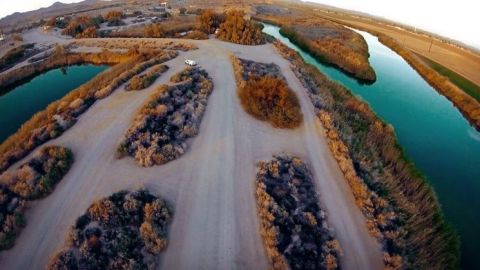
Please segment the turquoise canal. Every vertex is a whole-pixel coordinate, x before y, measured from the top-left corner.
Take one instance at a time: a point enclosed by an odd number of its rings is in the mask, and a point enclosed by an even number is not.
[[[293,44],[279,33],[279,28],[271,25],[265,25],[263,31],[273,36],[300,53],[305,61],[315,66],[332,79],[345,85],[356,95],[369,104],[376,113],[387,122],[393,125],[400,144],[404,147],[407,154],[433,185],[448,221],[452,223],[461,236],[462,268],[467,269],[476,269],[480,263],[480,257],[476,254],[480,236],[480,133],[475,130],[452,104],[424,81],[421,76],[393,51],[379,42],[377,38],[368,33],[359,31],[368,43],[370,56],[370,62],[377,74],[377,81],[371,85],[360,84],[355,80],[334,68],[323,65]]]
[[[25,83],[14,88],[0,96],[0,142],[2,142],[7,138],[18,130],[24,122],[31,118],[34,114],[46,108],[52,102],[64,96],[69,92],[88,81],[96,75],[107,68],[107,66],[82,65],[78,66],[73,66],[66,69],[58,69],[52,70],[40,75]]]

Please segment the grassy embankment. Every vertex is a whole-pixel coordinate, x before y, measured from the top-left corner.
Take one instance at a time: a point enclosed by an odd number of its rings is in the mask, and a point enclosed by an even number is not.
[[[88,109],[96,100],[106,97],[114,90],[137,74],[154,65],[162,63],[177,56],[177,52],[148,51],[140,52],[130,52],[126,54],[119,54],[106,51],[99,53],[89,53],[73,54],[58,50],[55,54],[43,62],[23,67],[0,76],[0,83],[13,83],[19,80],[51,69],[73,64],[87,63],[104,64],[118,63],[115,66],[101,73],[88,82],[70,92],[62,98],[48,105],[46,109],[37,113],[22,125],[17,132],[5,140],[0,146],[0,172],[5,170],[12,164],[25,156],[39,145],[49,140],[59,136],[76,122],[77,117]]]
[[[480,102],[461,89],[451,82],[445,77],[424,62],[411,51],[401,45],[393,38],[387,35],[377,31],[357,25],[355,25],[341,21],[339,23],[364,31],[371,33],[373,35],[377,36],[380,42],[394,51],[398,54],[413,68],[438,92],[443,95],[453,103],[470,123],[478,130],[480,131]]]
[[[457,73],[450,69],[430,59],[419,54],[415,54],[419,57],[429,66],[442,75],[446,77],[453,83],[458,87],[475,99],[480,102],[480,86],[476,85],[476,84]]]
[[[283,36],[287,37],[290,41],[311,54],[314,58],[323,63],[338,68],[348,75],[363,83],[373,83],[376,79],[376,75],[368,60],[368,46],[362,36],[355,32],[340,25],[320,18],[301,17],[286,18],[271,15],[267,16],[257,16],[255,19],[281,27],[280,32]]]
[[[457,234],[445,220],[433,189],[424,177],[409,160],[398,143],[392,127],[378,118],[368,105],[357,99],[348,89],[330,80],[313,66],[308,64],[294,51],[279,42],[275,42],[279,52],[290,61],[297,76],[309,92],[310,97],[317,111],[318,116],[325,129],[329,146],[354,194],[357,204],[367,219],[367,225],[370,231],[382,244],[384,251],[384,262],[389,269],[457,269],[459,264],[459,242]]]

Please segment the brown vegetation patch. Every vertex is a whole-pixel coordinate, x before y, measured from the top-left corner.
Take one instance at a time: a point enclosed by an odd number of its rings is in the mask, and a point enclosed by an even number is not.
[[[167,247],[167,228],[172,218],[172,210],[165,201],[158,197],[153,195],[146,190],[131,191],[122,191],[115,193],[108,197],[94,202],[83,215],[79,217],[71,228],[65,248],[53,257],[52,257],[46,269],[155,269],[158,254]]]
[[[76,47],[97,47],[111,50],[116,49],[130,50],[133,48],[140,48],[143,50],[164,50],[187,51],[198,49],[195,45],[187,42],[181,41],[173,42],[175,41],[167,41],[156,39],[131,39],[113,38],[111,39],[103,39],[99,40],[95,39],[85,40],[78,40],[71,43],[71,46]]]
[[[232,62],[234,67],[238,90],[238,94],[243,108],[250,114],[259,120],[266,121],[278,128],[294,128],[299,126],[303,122],[303,117],[298,99],[293,91],[289,88],[278,67],[274,64],[265,64],[239,59],[232,56]]]
[[[71,60],[77,63],[93,61],[94,62],[114,62],[121,58],[122,62],[103,72],[85,84],[72,91],[61,99],[50,104],[46,109],[35,114],[31,119],[24,123],[20,129],[6,140],[0,146],[0,171],[4,170],[12,164],[26,155],[37,146],[51,139],[59,136],[66,130],[75,124],[77,118],[84,112],[98,99],[106,97],[114,90],[130,79],[134,76],[152,66],[169,60],[177,56],[177,52],[172,51],[144,53],[132,53],[127,56],[122,54],[118,55],[106,51],[100,54],[58,54],[52,59],[34,66],[32,71],[45,70],[67,64]],[[68,106],[74,102],[81,105],[77,106]]]
[[[376,75],[368,60],[369,56],[367,43],[361,35],[339,24],[323,19],[317,17],[290,15],[281,16],[267,15],[261,15],[256,18],[266,22],[273,23],[281,26],[280,33],[294,43],[323,63],[335,66],[347,73],[362,81],[369,82],[374,82],[376,79]]]
[[[327,224],[325,211],[320,209],[316,192],[312,180],[312,176],[306,164],[299,158],[286,155],[280,155],[269,161],[262,161],[257,164],[259,168],[256,178],[256,194],[258,211],[261,223],[261,233],[266,250],[267,256],[273,269],[339,269],[338,257],[342,254],[339,242],[332,237],[331,230]]]
[[[305,63],[297,53],[279,42],[274,43],[281,54],[291,62],[294,71],[309,93],[312,102],[325,129],[329,146],[354,194],[357,204],[366,217],[369,230],[382,244],[385,252],[384,261],[388,269],[454,269],[458,267],[459,253],[458,237],[444,219],[434,191],[415,167],[405,156],[398,144],[392,128],[381,121],[367,105],[356,98],[344,87],[329,80],[314,67]]]
[[[68,171],[73,162],[73,154],[69,149],[58,146],[48,146],[43,148],[32,158],[17,169],[3,173],[0,177],[0,250],[11,248],[14,244],[14,240],[26,222],[24,217],[24,213],[27,208],[27,202],[39,199],[47,196],[52,192],[56,185]]]
[[[129,91],[134,90],[139,90],[144,89],[148,87],[155,82],[155,80],[168,70],[168,66],[161,64],[156,66],[155,66],[149,70],[149,71],[144,74],[134,76],[125,87],[125,90]]]
[[[246,14],[240,10],[231,10],[226,13],[225,21],[221,23],[218,29],[217,38],[221,40],[244,45],[260,45],[265,43],[265,40],[260,25],[244,18]]]
[[[135,158],[138,164],[144,167],[163,164],[178,158],[186,152],[187,148],[186,140],[198,134],[200,124],[204,114],[209,96],[213,89],[213,83],[211,79],[205,71],[199,68],[188,68],[171,78],[171,82],[178,82],[178,84],[171,86],[164,85],[160,86],[138,113],[133,124],[126,133],[118,149],[120,155],[129,155]]]

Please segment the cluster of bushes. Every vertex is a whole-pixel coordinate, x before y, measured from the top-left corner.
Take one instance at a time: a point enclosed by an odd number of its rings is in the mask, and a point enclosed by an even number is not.
[[[234,67],[238,90],[238,94],[243,108],[250,114],[259,120],[266,121],[278,128],[294,128],[298,126],[302,123],[303,119],[299,102],[294,92],[289,88],[278,67],[274,64],[265,64],[236,58],[232,56],[232,62]]]
[[[161,64],[156,66],[155,66],[149,70],[149,71],[144,74],[137,75],[132,78],[127,85],[126,84],[125,90],[129,91],[134,90],[140,90],[144,89],[148,87],[155,82],[156,79],[162,74],[168,70],[168,66]]]
[[[261,232],[269,261],[273,269],[339,269],[338,257],[342,254],[339,242],[332,235],[326,220],[326,213],[318,206],[318,200],[312,180],[312,176],[306,164],[298,158],[287,155],[280,155],[269,161],[262,161],[257,164],[259,168],[256,177],[256,193],[257,203],[261,225]]]
[[[97,37],[97,29],[104,20],[102,16],[96,17],[84,16],[80,16],[70,20],[66,26],[62,31],[62,35],[68,35],[77,38],[93,38]]]
[[[459,262],[459,243],[457,235],[443,217],[438,201],[432,188],[421,174],[407,158],[398,144],[392,127],[382,122],[366,104],[359,100],[344,87],[329,80],[314,67],[305,63],[297,53],[279,42],[274,43],[281,54],[291,62],[295,73],[308,91],[312,102],[325,129],[329,146],[353,192],[357,203],[367,219],[368,228],[382,244],[385,252],[384,261],[388,269],[457,269]]]
[[[0,59],[0,72],[4,72],[3,71],[10,68],[17,63],[18,63],[33,55],[39,51],[35,48],[35,44],[31,43],[29,44],[24,44],[17,47],[11,49],[4,54]]]
[[[170,86],[164,85],[158,88],[137,115],[133,124],[126,133],[118,149],[119,156],[128,155],[134,157],[138,164],[144,167],[163,164],[178,158],[186,152],[187,148],[186,140],[197,135],[202,118],[205,111],[209,96],[213,89],[213,83],[206,71],[198,68],[188,68],[180,73],[172,77],[171,81],[178,84]]]
[[[245,12],[238,10],[231,10],[226,13],[225,21],[221,23],[218,29],[217,38],[221,40],[239,44],[248,45],[259,45],[265,43],[265,39],[262,32],[260,23],[255,23],[250,20],[245,19]]]
[[[28,202],[42,198],[50,194],[58,183],[68,171],[73,162],[73,154],[69,149],[58,146],[46,146],[39,151],[34,157],[17,169],[3,173],[0,177],[0,250],[8,249],[13,246],[15,237],[25,224],[25,219],[23,215],[27,207]]]
[[[164,38],[166,34],[165,31],[160,23],[153,23],[146,26],[145,25],[144,32],[144,36],[142,37],[149,38]]]
[[[79,217],[70,230],[65,248],[53,257],[46,268],[52,270],[69,269],[155,269],[158,254],[167,247],[167,230],[172,218],[172,209],[165,201],[145,190],[141,189],[132,192],[124,191],[117,192],[106,198],[101,199],[93,203],[83,215]]]
[[[105,16],[105,20],[108,24],[108,26],[118,26],[123,25],[125,24],[122,19],[125,17],[123,13],[120,11],[112,10],[114,11],[109,11]]]
[[[177,52],[173,51],[142,53],[122,54],[118,55],[107,51],[97,54],[68,54],[54,55],[53,59],[37,64],[26,66],[28,71],[38,72],[65,65],[85,62],[104,63],[121,62],[108,70],[98,75],[87,83],[72,91],[61,99],[50,104],[46,109],[35,114],[30,120],[26,121],[18,131],[12,135],[0,145],[0,172],[6,169],[12,164],[26,155],[37,146],[51,139],[59,136],[76,122],[76,119],[94,103],[98,99],[104,98],[121,85],[129,80],[134,76],[152,66],[169,60],[177,56]]]

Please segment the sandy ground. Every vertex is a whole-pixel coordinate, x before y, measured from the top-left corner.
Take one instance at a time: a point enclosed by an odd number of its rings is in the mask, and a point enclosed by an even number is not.
[[[122,189],[131,189],[142,186],[165,198],[174,206],[175,212],[169,235],[169,245],[160,257],[159,269],[267,269],[267,263],[260,234],[254,194],[255,162],[281,152],[297,155],[309,164],[314,176],[322,207],[329,213],[329,221],[346,254],[341,260],[343,269],[379,269],[383,267],[380,246],[367,230],[364,218],[354,202],[353,196],[328,148],[321,125],[317,119],[306,92],[291,70],[287,61],[279,56],[271,45],[248,47],[211,40],[207,41],[194,41],[200,49],[183,53],[178,57],[166,63],[170,68],[152,87],[138,92],[128,92],[119,89],[106,99],[98,101],[79,119],[78,123],[60,137],[48,143],[66,146],[72,149],[75,155],[75,161],[71,169],[50,196],[37,202],[27,213],[28,224],[17,239],[15,247],[0,254],[1,269],[42,269],[52,255],[62,247],[68,229],[93,201]],[[212,77],[215,85],[198,136],[189,141],[190,148],[184,156],[165,165],[142,169],[129,157],[119,160],[115,158],[115,151],[122,136],[131,123],[135,113],[157,86],[168,81],[170,76],[184,68],[183,60],[188,58],[196,60]],[[231,52],[243,58],[264,62],[274,62],[279,65],[290,86],[298,94],[305,120],[302,126],[294,130],[275,129],[263,122],[255,120],[244,112],[237,97],[233,71],[229,58]]]
[[[323,14],[320,16],[333,17],[334,19],[344,21],[351,24],[356,25],[384,33],[396,39],[401,44],[411,50],[436,62],[437,62],[463,76],[478,85],[480,85],[480,55],[449,44],[442,43],[438,40],[434,40],[430,49],[431,38],[418,34],[371,21],[361,20],[363,19],[330,14],[328,15]]]

